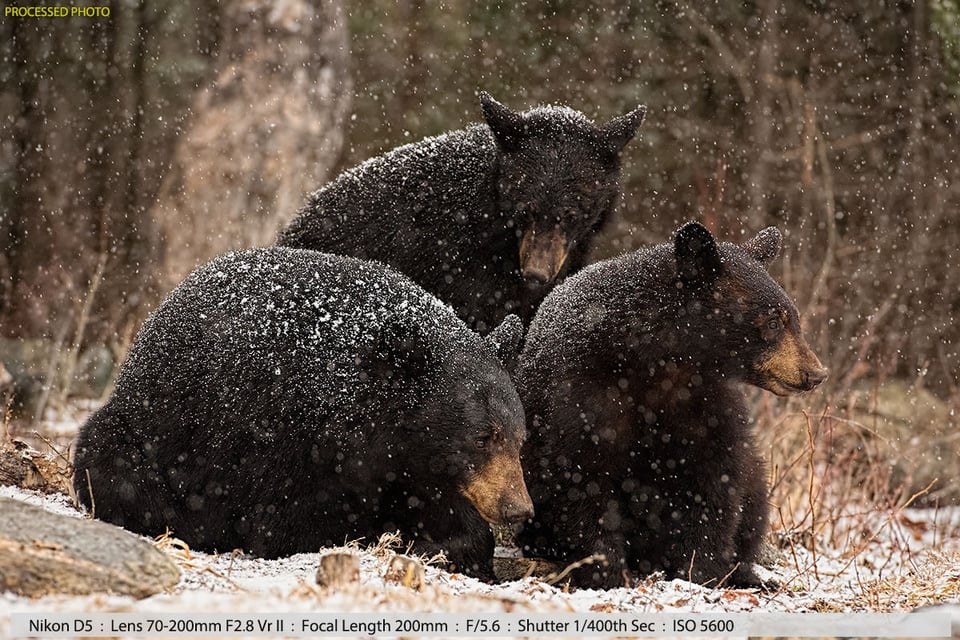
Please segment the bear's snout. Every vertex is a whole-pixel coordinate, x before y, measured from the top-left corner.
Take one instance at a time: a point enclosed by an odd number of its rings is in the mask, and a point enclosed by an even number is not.
[[[808,391],[813,389],[826,380],[828,376],[828,369],[824,367],[820,367],[804,371],[802,374],[802,385],[804,389]]]
[[[567,257],[567,239],[559,229],[554,229],[548,232],[538,232],[531,228],[522,236],[519,253],[521,273],[526,280],[544,285],[552,282],[560,272]]]
[[[503,453],[493,457],[471,477],[461,489],[462,494],[470,501],[484,519],[494,525],[513,524],[530,518],[533,514],[533,504],[525,484],[518,455],[509,455]]]
[[[788,333],[779,343],[775,349],[769,353],[756,365],[756,374],[760,377],[750,380],[756,384],[783,397],[812,390],[827,379],[828,371],[799,334]]]
[[[532,500],[524,489],[525,501],[508,501],[501,509],[502,524],[517,524],[525,521],[533,517],[534,511]]]

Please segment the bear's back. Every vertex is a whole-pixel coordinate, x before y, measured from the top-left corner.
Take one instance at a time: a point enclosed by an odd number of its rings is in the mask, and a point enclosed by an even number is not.
[[[482,351],[482,341],[458,320],[451,309],[402,275],[378,263],[306,250],[275,247],[228,253],[199,268],[173,292],[143,326],[122,369],[116,388],[117,401],[135,406],[154,396],[167,401],[188,393],[237,412],[257,411],[263,400],[319,405],[314,410],[324,412],[351,411],[351,403],[366,392],[371,380],[364,368],[366,361],[383,356],[382,336],[397,327],[415,329],[421,345],[440,361],[461,350]],[[417,393],[426,395],[432,375],[419,377]],[[395,390],[397,395],[411,392],[410,386]],[[238,389],[240,382],[250,389]]]
[[[488,216],[476,214],[478,208],[484,213],[492,213],[493,183],[496,171],[497,147],[489,128],[484,125],[475,125],[466,129],[454,131],[401,146],[346,171],[329,183],[308,196],[307,202],[294,220],[279,236],[278,245],[309,248],[340,253],[349,248],[349,255],[371,259],[391,258],[391,264],[406,255],[411,242],[427,247],[434,238],[446,239],[451,224],[472,231],[486,231],[489,224]],[[460,239],[469,243],[476,239],[470,233],[461,233]],[[397,265],[405,274],[416,263],[406,264]],[[437,250],[449,251],[452,247],[436,247]]]

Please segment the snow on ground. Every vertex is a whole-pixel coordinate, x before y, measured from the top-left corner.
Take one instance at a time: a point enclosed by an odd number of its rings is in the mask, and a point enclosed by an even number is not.
[[[239,555],[210,555],[191,551],[166,539],[155,544],[177,562],[183,573],[180,583],[172,592],[140,600],[106,595],[79,597],[49,596],[33,600],[0,593],[0,636],[6,636],[11,612],[96,611],[158,613],[191,612],[308,611],[345,612],[508,612],[593,611],[630,613],[653,612],[711,612],[898,611],[933,602],[956,600],[960,592],[960,555],[944,544],[932,549],[922,535],[911,539],[912,548],[905,549],[890,541],[878,540],[870,549],[848,558],[820,551],[816,555],[798,544],[788,549],[762,577],[776,579],[785,586],[776,593],[737,589],[710,589],[681,580],[648,580],[637,586],[606,591],[584,590],[569,592],[532,577],[495,586],[427,566],[424,590],[418,592],[383,578],[394,551],[388,548],[365,550],[353,547],[337,549],[358,554],[361,560],[361,584],[338,591],[317,586],[314,578],[320,554],[301,554],[284,559],[266,560]],[[48,496],[10,487],[0,487],[0,495],[36,504],[60,514],[82,517],[65,496]],[[911,526],[933,532],[933,516],[957,521],[960,511],[910,511]]]
[[[361,571],[360,584],[339,590],[319,587],[314,580],[320,554],[301,554],[280,560],[266,560],[240,555],[210,555],[191,551],[169,538],[155,543],[182,568],[181,582],[170,592],[140,600],[104,594],[84,597],[49,596],[33,599],[0,592],[0,638],[9,637],[10,613],[91,612],[185,613],[196,612],[541,612],[681,613],[686,612],[795,612],[906,611],[927,604],[958,601],[960,594],[960,508],[942,509],[857,510],[842,548],[831,548],[822,540],[812,546],[809,535],[774,536],[782,539],[776,560],[757,573],[784,586],[774,593],[728,588],[711,589],[682,580],[648,580],[626,589],[569,591],[534,577],[493,585],[427,566],[424,590],[416,591],[383,578],[395,551],[383,545],[360,550],[359,545],[338,549],[360,555]],[[11,487],[0,487],[0,495],[35,504],[58,514],[83,517],[66,496],[41,494]]]

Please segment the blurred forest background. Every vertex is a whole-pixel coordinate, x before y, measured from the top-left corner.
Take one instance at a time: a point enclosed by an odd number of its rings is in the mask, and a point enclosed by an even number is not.
[[[787,403],[756,393],[771,451],[813,451],[824,438],[852,487],[865,485],[853,470],[889,461],[876,485],[909,492],[940,476],[928,497],[957,499],[959,492],[942,478],[960,476],[960,321],[960,161],[960,3],[956,0],[814,0],[577,2],[557,0],[491,3],[364,0],[244,0],[229,2],[109,2],[110,18],[1,19],[0,31],[0,386],[18,391],[17,412],[25,422],[78,396],[98,397],[106,390],[140,322],[174,284],[200,262],[229,249],[271,242],[309,193],[343,170],[392,147],[480,121],[477,92],[484,89],[516,110],[547,102],[567,104],[601,121],[645,103],[648,119],[623,156],[623,196],[616,222],[598,243],[597,259],[665,239],[685,220],[700,219],[724,239],[740,240],[771,224],[786,232],[785,251],[772,273],[796,299],[811,343],[832,373],[825,389]],[[791,453],[772,462],[773,487],[804,463]]]

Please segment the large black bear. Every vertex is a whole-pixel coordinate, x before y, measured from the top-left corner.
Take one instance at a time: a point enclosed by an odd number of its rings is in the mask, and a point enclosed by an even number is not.
[[[403,276],[377,263],[297,249],[271,248],[227,254],[199,268],[172,293],[140,329],[110,400],[83,425],[75,448],[75,491],[98,518],[144,533],[157,534],[168,528],[196,549],[227,551],[240,548],[268,558],[314,550],[360,537],[371,540],[383,532],[397,530],[422,553],[444,550],[454,569],[492,579],[493,538],[487,523],[510,523],[530,517],[532,506],[523,481],[518,452],[525,434],[523,411],[517,393],[497,356],[519,348],[520,321],[513,315],[485,340],[470,331],[451,309]]]
[[[752,566],[768,521],[765,477],[739,384],[749,383],[783,396],[815,388],[828,374],[802,337],[796,307],[764,269],[780,250],[781,234],[771,226],[743,245],[717,244],[705,227],[691,222],[676,232],[675,241],[592,265],[556,288],[542,304],[528,332],[515,377],[527,415],[530,437],[522,452],[525,474],[536,512],[519,537],[520,546],[531,555],[571,561],[603,553],[609,563],[586,566],[574,573],[574,582],[583,587],[622,587],[627,569],[648,573],[656,570],[716,586],[729,573],[731,584],[759,585]]]
[[[452,305],[459,316],[483,334],[512,312],[527,322],[557,279],[582,267],[592,239],[613,211],[619,191],[620,152],[643,122],[644,107],[598,127],[570,108],[549,106],[516,113],[482,93],[480,102],[486,122],[398,148],[348,171],[312,195],[295,220],[280,235],[278,244],[383,261],[404,273],[440,299]]]

